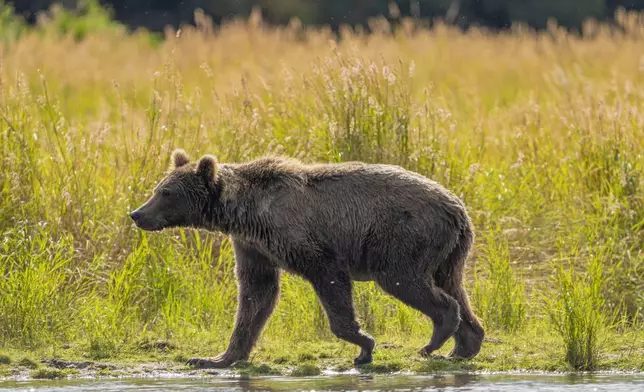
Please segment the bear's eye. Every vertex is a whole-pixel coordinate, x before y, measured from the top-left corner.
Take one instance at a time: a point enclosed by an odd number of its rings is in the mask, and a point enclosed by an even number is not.
[[[162,189],[164,190],[161,190],[161,195],[164,197],[168,197],[172,194],[171,193],[169,190],[165,189]]]

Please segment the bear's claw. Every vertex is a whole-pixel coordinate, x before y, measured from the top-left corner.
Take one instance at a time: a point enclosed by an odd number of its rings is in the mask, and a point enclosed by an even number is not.
[[[234,361],[229,360],[224,358],[219,358],[212,360],[208,359],[196,358],[192,358],[187,361],[186,364],[193,367],[202,369],[215,368],[225,368],[230,366]]]
[[[354,365],[357,366],[368,364],[372,362],[372,356],[360,356],[354,359]]]
[[[372,352],[373,348],[372,346],[372,348],[368,350],[362,349],[359,356],[354,359],[354,366],[358,366],[368,364],[372,362],[373,358]]]
[[[426,358],[431,356],[431,354],[433,351],[427,345],[419,350],[419,355]]]
[[[447,358],[451,359],[460,360],[468,360],[474,357],[476,355],[460,347],[456,347],[448,354]]]
[[[448,356],[441,355],[432,353],[436,350],[433,350],[427,346],[426,346],[419,350],[419,355],[422,357],[427,358],[442,359],[444,360],[453,359]]]

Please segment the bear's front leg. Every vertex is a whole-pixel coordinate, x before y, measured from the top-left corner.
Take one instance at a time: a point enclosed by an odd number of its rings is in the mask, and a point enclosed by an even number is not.
[[[261,332],[277,303],[279,292],[279,270],[272,265],[270,261],[253,248],[234,242],[236,258],[236,273],[238,285],[238,305],[235,326],[226,351],[214,359],[200,358],[193,358],[188,361],[188,365],[200,368],[225,368],[240,360],[247,360]]]

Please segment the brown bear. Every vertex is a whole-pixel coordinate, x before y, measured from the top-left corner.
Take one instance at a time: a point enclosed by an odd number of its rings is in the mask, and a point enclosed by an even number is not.
[[[419,353],[426,356],[438,349],[453,335],[456,341],[451,357],[470,358],[479,353],[484,337],[484,330],[471,308],[462,281],[466,258],[474,240],[471,221],[462,202],[448,190],[425,177],[397,166],[356,162],[305,165],[293,159],[270,156],[239,164],[219,164],[214,156],[208,155],[193,163],[182,149],[172,152],[170,172],[156,187],[151,198],[129,215],[140,229],[154,231],[175,227],[190,227],[222,232],[230,236],[235,251],[238,292],[238,306],[234,329],[226,351],[214,359],[192,359],[187,362],[194,367],[227,367],[237,361],[247,359],[277,302],[279,289],[280,269],[299,275],[311,283],[327,315],[331,331],[338,337],[359,346],[362,350],[353,363],[357,365],[371,362],[375,341],[361,329],[355,317],[352,294],[352,281],[375,281],[384,291],[431,318],[434,328],[430,342]]]

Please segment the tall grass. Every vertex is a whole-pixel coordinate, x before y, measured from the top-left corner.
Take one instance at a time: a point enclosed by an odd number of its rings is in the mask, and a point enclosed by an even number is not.
[[[229,242],[219,234],[190,230],[173,230],[151,234],[134,229],[126,213],[144,201],[167,167],[170,151],[180,146],[194,155],[216,153],[221,161],[244,161],[266,153],[284,153],[307,162],[357,160],[395,163],[429,176],[454,191],[465,200],[479,235],[466,272],[477,309],[494,335],[499,330],[521,335],[524,328],[549,313],[528,294],[538,288],[558,298],[556,324],[576,368],[592,366],[602,311],[618,312],[623,325],[638,325],[642,316],[642,233],[644,217],[641,191],[644,143],[643,48],[638,15],[619,15],[627,33],[614,35],[599,27],[594,39],[582,39],[557,31],[540,34],[519,30],[494,36],[478,29],[463,33],[439,24],[432,31],[404,23],[392,33],[377,30],[369,36],[343,29],[339,42],[326,29],[270,28],[235,20],[214,31],[208,24],[167,33],[165,41],[154,45],[146,34],[128,35],[118,28],[46,31],[45,26],[62,26],[70,17],[54,16],[39,27],[0,41],[0,343],[6,346],[49,347],[77,341],[91,357],[108,357],[146,337],[164,338],[191,347],[207,345],[212,352],[224,348],[233,323],[235,308],[234,258]],[[294,342],[332,339],[325,316],[308,283],[285,274],[279,305],[261,342]],[[422,315],[389,297],[371,283],[356,283],[356,310],[363,326],[379,338],[426,339],[432,328]],[[581,286],[563,271],[554,285],[550,261],[579,243],[580,255],[590,255],[593,243],[611,244],[611,252],[603,254],[603,273],[612,277],[596,287],[594,257],[576,257],[571,268],[589,270],[589,286]],[[591,221],[596,234],[592,242],[581,237]],[[603,297],[605,306],[589,311]]]
[[[484,279],[475,274],[475,283],[472,298],[474,307],[488,327],[500,329],[510,332],[516,332],[525,321],[527,304],[524,284],[516,275],[512,269],[507,240],[496,238],[494,230],[486,234],[486,245],[484,255],[481,261],[483,271],[475,271],[485,275]]]
[[[603,261],[604,255],[600,253],[590,254],[585,273],[576,272],[571,262],[568,267],[564,267],[562,262],[555,267],[555,272],[557,292],[555,298],[546,301],[549,316],[555,328],[563,340],[566,362],[573,368],[579,370],[594,370],[598,364],[602,340],[605,332],[607,318],[604,312],[605,301],[602,290],[605,283]],[[572,258],[579,256],[573,253]]]

